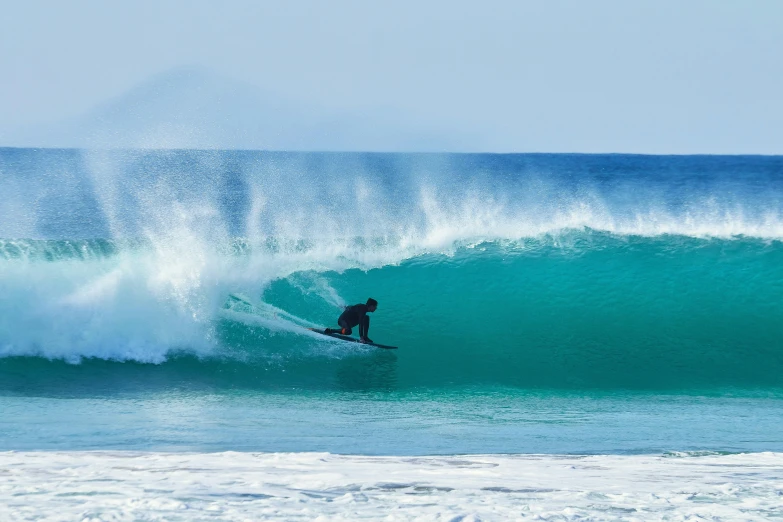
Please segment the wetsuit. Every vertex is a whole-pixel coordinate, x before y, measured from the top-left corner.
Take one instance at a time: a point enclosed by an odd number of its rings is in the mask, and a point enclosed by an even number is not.
[[[352,332],[352,328],[358,325],[360,338],[363,339],[367,337],[370,323],[370,319],[367,313],[369,307],[365,304],[357,304],[352,306],[346,307],[344,311],[338,319],[338,323],[343,330],[340,332],[344,335],[350,335]]]

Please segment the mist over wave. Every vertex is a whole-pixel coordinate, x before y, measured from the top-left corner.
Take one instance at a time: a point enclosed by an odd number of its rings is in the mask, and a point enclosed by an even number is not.
[[[25,374],[63,367],[31,358],[96,365],[89,359],[175,365],[177,378],[200,379],[221,367],[237,386],[259,386],[270,382],[330,386],[346,376],[391,387],[491,384],[580,387],[781,386],[781,292],[783,288],[783,159],[776,157],[656,157],[634,156],[361,154],[192,151],[96,151],[0,149],[0,161],[0,353],[5,369]],[[343,305],[365,300],[370,295],[382,302],[372,324],[373,337],[405,347],[393,359],[309,334],[302,326],[333,324]]]
[[[148,239],[157,245],[195,240],[216,244],[236,238],[328,241],[358,238],[378,240],[393,238],[399,246],[434,250],[449,249],[455,241],[516,239],[585,228],[621,235],[684,235],[694,237],[722,237],[745,236],[772,239],[783,238],[781,157],[574,155],[498,155],[305,153],[214,151],[103,151],[0,149],[3,195],[0,208],[6,217],[0,225],[1,238],[55,238]]]

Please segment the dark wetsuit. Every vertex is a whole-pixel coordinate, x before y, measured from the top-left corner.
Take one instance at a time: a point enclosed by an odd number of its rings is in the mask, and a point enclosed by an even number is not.
[[[369,328],[370,320],[369,316],[367,315],[368,307],[366,304],[358,304],[344,308],[345,310],[338,319],[338,324],[344,329],[343,334],[349,336],[352,332],[352,328],[358,325],[359,327],[359,335],[362,339],[367,337]]]

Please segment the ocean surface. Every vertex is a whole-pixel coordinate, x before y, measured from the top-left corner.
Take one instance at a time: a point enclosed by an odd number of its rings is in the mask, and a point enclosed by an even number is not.
[[[705,156],[296,153],[250,151],[0,149],[0,517],[14,519],[66,517],[132,519],[255,518],[377,518],[396,506],[396,518],[467,519],[547,518],[574,519],[763,519],[780,515],[783,473],[783,156]],[[343,307],[370,298],[380,301],[369,332],[375,342],[400,346],[395,352],[349,344],[310,332],[305,327],[334,326]],[[169,486],[157,484],[161,469],[168,470]],[[133,470],[130,476],[111,478],[117,469]]]

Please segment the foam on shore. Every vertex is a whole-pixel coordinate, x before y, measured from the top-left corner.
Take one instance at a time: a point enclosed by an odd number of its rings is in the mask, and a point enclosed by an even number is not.
[[[193,520],[292,519],[495,520],[524,519],[551,520],[765,520],[780,513],[780,499],[783,494],[783,453],[719,454],[678,454],[622,456],[495,455],[422,457],[384,457],[344,456],[321,453],[218,453],[182,454],[114,452],[0,452],[0,518],[7,520],[35,519],[42,520]]]

